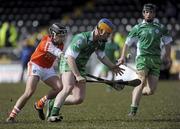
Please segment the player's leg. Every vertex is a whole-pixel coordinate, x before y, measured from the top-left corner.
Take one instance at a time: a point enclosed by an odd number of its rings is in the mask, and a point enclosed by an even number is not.
[[[154,94],[155,90],[156,90],[159,78],[160,72],[160,64],[161,64],[159,60],[155,58],[156,59],[152,59],[151,61],[151,65],[153,66],[149,72],[148,78],[147,81],[147,85],[148,86],[144,87],[143,91],[143,95],[150,95]]]
[[[52,111],[47,111],[50,113],[46,116],[50,116],[48,118],[48,121],[52,122],[56,121],[60,121],[61,119],[60,120],[59,115],[60,109],[64,103],[66,98],[71,92],[74,87],[75,81],[75,80],[74,76],[72,72],[64,72],[62,75],[63,84],[63,88],[57,95],[55,99],[55,101],[53,105],[53,108],[52,107],[48,107],[53,109],[49,109],[47,109]]]
[[[147,78],[147,72],[144,70],[139,70],[141,71],[137,71],[139,72],[137,73],[140,80],[141,80],[141,84],[133,89],[132,96],[132,100],[131,107],[130,111],[129,116],[133,116],[136,115],[136,111],[137,112],[140,101],[142,94],[143,89],[146,84],[146,78],[147,80],[146,76]]]
[[[54,70],[55,69],[50,68],[52,69],[45,69],[44,72],[46,73],[42,78],[43,82],[52,88],[49,92],[36,102],[35,102],[34,106],[35,108],[38,112],[39,118],[42,120],[46,119],[45,118],[44,111],[43,113],[43,108],[45,104],[48,99],[52,99],[56,97],[56,96],[62,88],[63,87],[62,84],[61,78],[57,76]]]
[[[73,89],[72,90],[71,94],[68,95],[66,99],[64,104],[67,105],[75,105],[80,104],[84,101],[86,93],[86,83],[76,83]]]
[[[155,90],[156,90],[159,78],[158,77],[153,75],[149,75],[147,81],[147,85],[148,86],[144,87],[143,91],[143,95],[150,95],[154,94]]]
[[[53,122],[59,121],[62,119],[58,119],[62,116],[59,116],[60,108],[64,105],[62,104],[70,105],[74,104],[78,104],[82,103],[85,97],[85,83],[78,83],[78,85],[75,81],[75,80],[74,76],[72,72],[65,72],[64,74],[63,72],[62,78],[63,82],[63,86],[64,86],[61,92],[57,95],[55,100],[54,105],[50,112],[51,112],[50,117],[49,116],[48,121]]]
[[[46,84],[52,88],[49,92],[36,102],[35,102],[34,106],[37,111],[38,111],[38,115],[41,120],[45,120],[45,116],[43,110],[44,106],[48,99],[52,99],[56,97],[56,96],[62,88],[62,84],[60,79],[58,78],[60,77],[54,76],[51,77],[44,81]]]
[[[31,76],[29,76],[27,80],[26,87],[25,91],[22,95],[17,101],[9,116],[6,121],[9,122],[13,122],[15,118],[17,115],[25,105],[28,100],[32,95],[36,89],[37,85],[39,81],[39,76],[33,75]]]
[[[39,100],[37,101],[38,105],[36,105],[40,108],[43,108],[44,106],[44,105],[48,99],[52,99],[56,97],[56,96],[63,87],[62,83],[60,78],[56,76],[53,76],[44,81],[45,83],[46,84],[52,88],[48,93]]]
[[[146,84],[146,79],[148,72],[148,68],[146,67],[147,59],[146,57],[140,56],[136,58],[136,67],[138,71],[137,72],[138,77],[141,81],[141,84],[133,89],[132,96],[132,103],[131,103],[129,116],[135,116],[138,109],[138,108],[142,94],[142,91],[144,87]]]

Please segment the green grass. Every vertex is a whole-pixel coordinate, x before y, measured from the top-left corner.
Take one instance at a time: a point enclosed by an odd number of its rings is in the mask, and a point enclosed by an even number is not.
[[[24,84],[0,84],[0,129],[180,129],[180,82],[176,81],[164,81],[160,82],[156,93],[152,96],[148,97],[143,97],[141,103],[138,114],[135,118],[129,118],[127,115],[129,111],[129,107],[131,102],[131,95],[132,87],[126,87],[123,91],[119,92],[114,91],[109,93],[105,91],[105,86],[101,85],[93,84],[88,84],[86,98],[83,104],[79,105],[71,106],[63,106],[62,111],[64,118],[63,122],[58,123],[50,123],[46,121],[40,121],[38,118],[36,113],[33,108],[33,103],[49,90],[47,87],[41,83],[35,93],[25,106],[22,111],[17,117],[17,123],[13,124],[9,124],[5,123],[5,120],[9,111],[11,110],[19,96],[23,93],[25,86]]]

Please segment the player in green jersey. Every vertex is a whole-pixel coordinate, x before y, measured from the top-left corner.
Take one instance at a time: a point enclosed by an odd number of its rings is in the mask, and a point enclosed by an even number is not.
[[[152,95],[155,91],[159,78],[161,61],[160,57],[161,55],[161,51],[162,47],[165,47],[166,51],[165,58],[167,65],[169,65],[171,61],[170,56],[170,43],[172,42],[172,38],[169,34],[168,31],[163,25],[156,22],[154,20],[156,13],[156,6],[153,4],[145,4],[142,13],[144,18],[143,22],[139,24],[134,26],[130,32],[126,40],[122,53],[120,60],[119,58],[119,63],[124,63],[125,59],[125,55],[128,48],[130,46],[134,43],[136,43],[137,47],[136,65],[137,73],[142,82],[138,87],[134,88],[133,92],[132,93],[132,99],[131,110],[129,114],[129,116],[135,116],[139,105],[140,101],[142,95]]]
[[[83,32],[78,34],[73,37],[65,53],[64,59],[60,62],[59,68],[60,72],[62,75],[63,88],[56,97],[55,100],[53,107],[51,109],[51,105],[48,109],[48,121],[52,122],[61,121],[62,118],[59,115],[60,108],[65,104],[69,105],[82,103],[85,97],[86,85],[86,77],[85,67],[92,53],[95,52],[98,58],[101,62],[105,64],[116,74],[122,74],[124,69],[120,68],[119,65],[114,64],[106,57],[104,52],[105,44],[106,43],[108,38],[111,34],[113,30],[113,25],[111,21],[105,18],[102,18],[98,23],[98,24],[93,31],[87,32]],[[51,102],[50,100],[49,105]]]

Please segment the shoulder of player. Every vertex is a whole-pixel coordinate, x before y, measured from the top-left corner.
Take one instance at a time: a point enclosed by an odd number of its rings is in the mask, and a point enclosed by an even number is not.
[[[164,27],[164,25],[158,22],[153,22],[153,25],[160,27]]]
[[[51,39],[49,35],[44,35],[46,36],[43,36],[40,42],[46,42],[50,40]]]
[[[49,42],[50,37],[48,36],[50,35],[45,35],[45,37],[44,35],[40,41],[39,40],[38,46],[43,46],[48,42]]]
[[[89,32],[84,32],[74,35],[73,40],[73,42],[83,43],[87,43],[89,35],[90,35]]]
[[[44,50],[45,49],[46,50],[49,46],[54,45],[52,42],[51,37],[49,35],[45,35],[42,39],[39,44],[39,48]],[[63,45],[58,45],[56,46],[55,44],[55,47],[62,49],[63,47]]]
[[[74,36],[73,38],[76,39],[81,40],[85,40],[86,38],[83,32],[75,35]]]
[[[155,23],[153,24],[162,29],[166,29],[166,28],[163,24],[159,23]]]
[[[158,22],[154,22],[154,25],[162,30],[167,30],[167,28],[162,24]]]
[[[141,23],[139,23],[135,25],[132,27],[132,30],[135,30],[139,28],[144,24]]]
[[[44,40],[49,40],[50,39],[50,35],[45,35],[41,38]]]

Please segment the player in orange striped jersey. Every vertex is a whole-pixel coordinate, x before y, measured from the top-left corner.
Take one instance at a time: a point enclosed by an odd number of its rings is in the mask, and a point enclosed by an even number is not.
[[[54,98],[57,94],[62,88],[62,83],[59,77],[57,76],[53,67],[53,65],[57,57],[60,58],[63,54],[63,46],[64,46],[63,42],[67,33],[67,29],[63,26],[57,23],[53,23],[49,30],[50,31],[50,35],[48,35],[44,36],[42,40],[40,42],[35,51],[32,55],[30,60],[28,64],[28,77],[25,91],[22,95],[17,101],[11,112],[6,120],[8,122],[14,122],[17,115],[25,105],[28,100],[32,95],[35,91],[38,83],[41,80],[46,84],[52,88],[53,89],[49,91],[47,95],[46,95],[38,101],[35,105],[36,110],[38,110],[39,114],[39,115],[43,114],[43,107],[46,100]],[[43,119],[45,119],[45,117],[43,116],[39,116]]]

